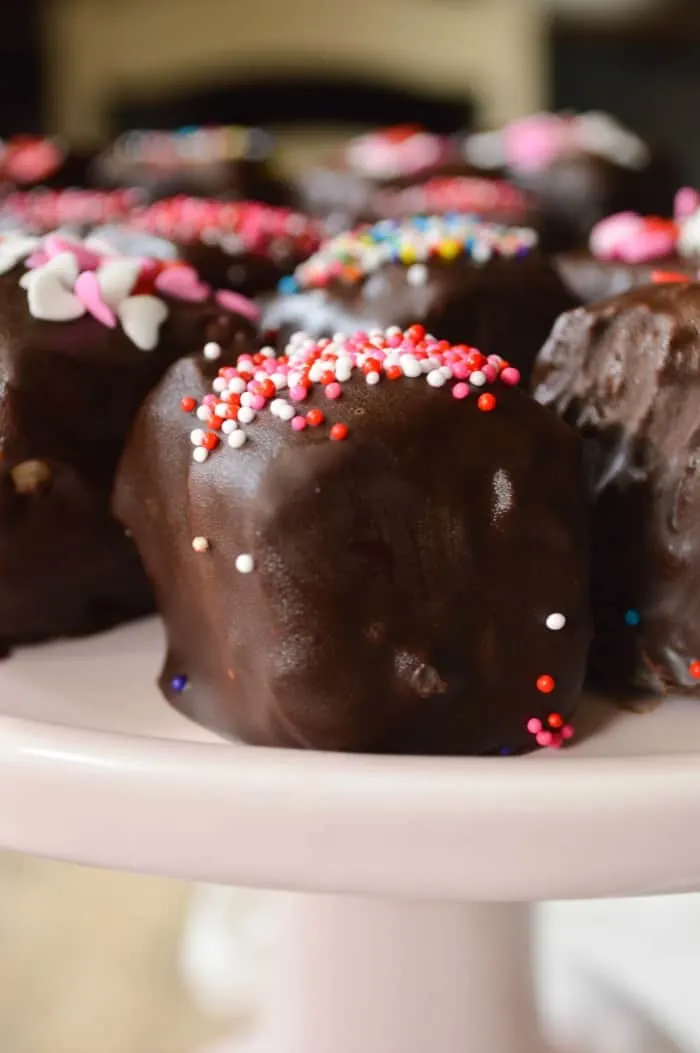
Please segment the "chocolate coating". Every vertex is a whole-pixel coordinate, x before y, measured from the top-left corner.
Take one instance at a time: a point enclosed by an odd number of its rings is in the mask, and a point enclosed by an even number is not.
[[[173,360],[215,338],[232,348],[247,340],[248,324],[212,304],[189,304],[168,300],[169,316],[162,325],[158,347],[149,353],[139,350],[119,328],[109,329],[89,315],[68,323],[36,320],[29,312],[26,292],[18,284],[21,269],[0,276],[0,654],[19,644],[54,637],[92,632],[152,610],[153,597],[134,547],[109,512],[110,493],[115,469],[127,432],[141,402]]]
[[[700,658],[700,548],[697,525],[700,514],[699,432],[700,412],[700,283],[648,286],[566,315],[558,322],[538,361],[534,378],[535,397],[580,429],[588,444],[595,499],[594,588],[596,635],[592,655],[592,678],[614,690],[641,689],[660,694],[674,688],[691,689],[699,686],[689,667]]]
[[[585,303],[589,303],[613,297],[624,293],[631,289],[653,283],[657,274],[682,275],[695,280],[700,269],[700,261],[677,255],[668,256],[655,260],[634,263],[620,260],[600,260],[586,249],[557,254],[553,259],[554,268],[575,297]]]
[[[197,356],[177,363],[141,410],[122,460],[115,492],[116,513],[132,531],[154,585],[166,627],[169,648],[159,685],[169,701],[200,723],[253,744],[331,750],[424,753],[492,753],[521,751],[536,746],[526,722],[558,710],[566,720],[574,709],[584,669],[588,637],[587,522],[580,441],[572,431],[517,389],[494,383],[497,406],[482,413],[475,398],[453,399],[449,387],[432,388],[424,378],[387,380],[372,388],[357,373],[344,385],[342,398],[332,403],[314,386],[302,409],[322,409],[327,423],[298,432],[267,409],[246,429],[248,440],[241,450],[222,445],[202,464],[192,464],[191,417],[178,409],[182,395],[200,398],[209,391],[213,368]],[[342,420],[351,428],[346,441],[329,441],[328,426]],[[548,614],[565,612],[567,627],[557,633],[544,626]],[[543,673],[554,677],[554,693],[545,695],[535,686]],[[242,552],[253,557],[253,571],[241,574],[235,563]]]
[[[425,268],[426,280],[421,284],[411,284],[414,267],[397,262],[385,264],[365,279],[350,284],[338,279],[324,288],[290,295],[279,295],[265,308],[262,327],[286,337],[299,328],[316,337],[393,326],[404,328],[417,321],[438,338],[456,343],[466,341],[487,354],[497,354],[515,364],[526,377],[556,317],[576,304],[547,259],[536,251],[519,258],[494,258],[482,265],[463,257],[451,260],[432,259],[416,266]]]

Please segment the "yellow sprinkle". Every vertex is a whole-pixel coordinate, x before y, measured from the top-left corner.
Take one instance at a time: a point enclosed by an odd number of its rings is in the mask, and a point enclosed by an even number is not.
[[[462,246],[460,242],[454,239],[447,239],[440,242],[438,246],[438,253],[441,258],[448,260],[454,259],[462,252]]]

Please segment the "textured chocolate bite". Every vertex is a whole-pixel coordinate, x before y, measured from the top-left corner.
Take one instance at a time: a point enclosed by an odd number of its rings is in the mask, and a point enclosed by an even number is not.
[[[113,476],[127,431],[142,400],[174,360],[210,340],[232,350],[248,346],[249,323],[219,306],[213,293],[197,303],[159,292],[155,287],[158,265],[127,259],[99,259],[81,243],[56,235],[45,238],[0,237],[0,432],[0,654],[21,643],[93,632],[153,609],[152,594],[134,546],[109,511]]]
[[[416,320],[435,336],[455,343],[466,341],[486,352],[509,358],[527,377],[535,357],[558,315],[578,303],[537,247],[537,234],[528,228],[509,228],[481,222],[470,216],[457,215],[444,217],[415,217],[400,223],[387,221],[331,238],[289,278],[280,283],[280,294],[264,308],[263,329],[280,332],[283,340],[300,328],[316,337],[393,326],[406,327]]]
[[[591,112],[579,114],[540,113],[511,123],[495,131],[477,133],[466,137],[463,146],[463,158],[478,170],[505,177],[535,196],[547,221],[574,245],[584,240],[597,221],[628,208],[643,214],[669,215],[677,182],[671,165],[648,144],[607,114]]]
[[[574,432],[516,388],[517,370],[465,348],[441,349],[418,328],[310,345],[301,335],[276,362],[243,360],[218,370],[200,356],[178,362],[142,408],[122,459],[115,494],[115,511],[132,532],[155,587],[167,634],[167,655],[159,685],[169,701],[206,727],[260,745],[354,751],[499,754],[563,744],[569,737],[589,640],[587,521],[580,441]]]
[[[670,689],[697,689],[700,672],[700,551],[697,526],[700,507],[700,283],[649,286],[568,314],[558,322],[538,361],[534,378],[535,397],[577,427],[588,442],[595,499],[594,586],[596,637],[592,654],[592,676],[596,682],[619,691],[644,689],[661,695]]]

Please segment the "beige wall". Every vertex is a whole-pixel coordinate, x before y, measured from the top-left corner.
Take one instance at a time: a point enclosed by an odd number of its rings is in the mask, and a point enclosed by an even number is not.
[[[46,38],[49,55],[52,117],[56,129],[84,141],[98,136],[103,128],[105,107],[114,92],[157,92],[170,82],[212,83],[220,70],[226,77],[275,62],[285,70],[307,69],[323,55],[327,64],[347,70],[375,72],[380,66],[389,80],[473,92],[482,100],[486,119],[499,120],[531,110],[541,104],[543,81],[542,25],[538,0],[325,0],[152,0],[53,0],[47,5]]]

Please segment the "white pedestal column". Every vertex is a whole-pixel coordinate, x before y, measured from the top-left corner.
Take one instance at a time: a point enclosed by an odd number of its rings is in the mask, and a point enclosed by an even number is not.
[[[267,1029],[251,1044],[225,1046],[211,1053],[484,1053],[544,1053],[535,1013],[532,985],[529,907],[512,905],[479,905],[311,895],[290,897],[276,954]]]

